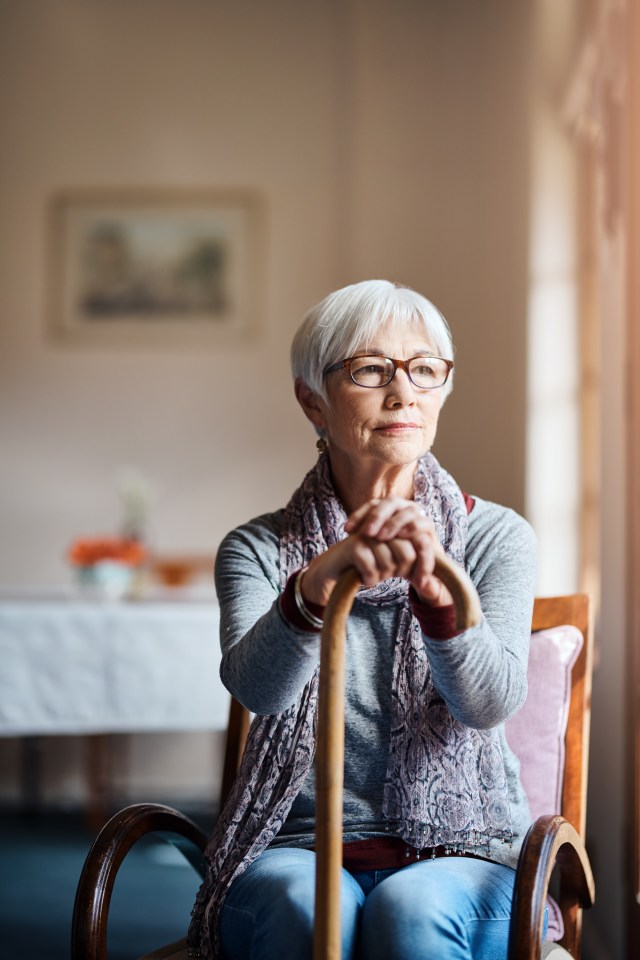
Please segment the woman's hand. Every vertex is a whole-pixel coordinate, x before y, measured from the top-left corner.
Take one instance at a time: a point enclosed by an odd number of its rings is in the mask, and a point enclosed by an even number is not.
[[[368,501],[350,515],[344,527],[349,536],[312,561],[302,579],[301,587],[304,598],[310,602],[325,605],[338,578],[343,571],[352,566],[357,569],[365,587],[371,587],[391,577],[401,577],[409,580],[422,600],[434,606],[443,606],[452,602],[449,592],[433,574],[436,552],[440,547],[432,521],[427,518],[419,505],[412,501],[394,497]]]

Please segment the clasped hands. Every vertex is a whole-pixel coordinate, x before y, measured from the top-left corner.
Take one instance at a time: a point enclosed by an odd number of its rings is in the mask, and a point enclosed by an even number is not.
[[[348,536],[311,561],[301,580],[301,592],[306,601],[325,606],[340,575],[350,567],[355,567],[360,575],[364,587],[372,587],[389,578],[398,577],[408,579],[421,600],[433,606],[444,606],[452,603],[451,595],[441,581],[433,574],[436,552],[441,550],[433,522],[426,516],[421,506],[415,502],[397,497],[390,497],[380,500],[369,500],[349,515],[344,527]]]

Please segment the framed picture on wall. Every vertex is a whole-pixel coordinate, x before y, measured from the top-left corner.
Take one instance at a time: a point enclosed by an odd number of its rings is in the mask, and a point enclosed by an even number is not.
[[[95,344],[189,345],[240,339],[256,334],[260,306],[262,262],[261,239],[262,213],[260,199],[253,193],[237,191],[122,190],[69,191],[54,198],[52,205],[52,329],[58,336]]]

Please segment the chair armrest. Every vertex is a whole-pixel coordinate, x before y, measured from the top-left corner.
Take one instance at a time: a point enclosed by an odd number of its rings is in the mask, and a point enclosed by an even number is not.
[[[188,840],[203,852],[207,843],[207,836],[193,821],[172,808],[163,805],[146,803],[131,805],[114,815],[100,832],[86,858],[77,889],[72,920],[71,960],[107,960],[106,945],[108,912],[116,875],[123,860],[135,843],[142,837],[151,833],[170,833]],[[191,863],[197,866],[192,858],[188,857]],[[198,862],[203,859],[199,853]]]
[[[580,909],[592,906],[595,898],[594,880],[586,851],[582,840],[572,825],[560,815],[539,817],[530,828],[524,840],[519,859],[515,884],[509,955],[510,960],[540,960],[542,943],[544,913],[550,878],[556,864],[560,872],[560,892],[558,900],[565,924],[565,933],[561,943],[572,956],[579,956],[580,930]]]

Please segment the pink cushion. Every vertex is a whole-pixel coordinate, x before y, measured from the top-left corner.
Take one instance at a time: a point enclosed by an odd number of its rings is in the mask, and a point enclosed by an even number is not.
[[[505,728],[508,743],[521,762],[521,779],[528,798],[533,820],[543,814],[560,813],[565,750],[564,746],[571,687],[571,671],[581,649],[583,640],[581,632],[574,626],[560,626],[532,634],[528,670],[528,697],[522,709],[508,720]]]
[[[532,634],[528,670],[528,695],[524,707],[505,724],[507,742],[521,762],[521,778],[528,800],[533,821],[543,814],[560,813],[565,752],[564,740],[567,724],[571,687],[571,670],[582,648],[583,640],[581,632],[574,626],[560,626]],[[556,904],[550,900],[548,940],[555,940],[562,936],[562,920]]]

